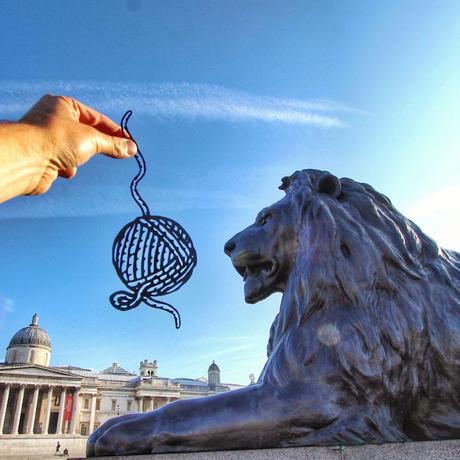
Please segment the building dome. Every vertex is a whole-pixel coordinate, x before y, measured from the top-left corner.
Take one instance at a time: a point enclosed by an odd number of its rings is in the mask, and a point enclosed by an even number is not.
[[[216,365],[214,361],[213,361],[211,365],[210,365],[208,369],[208,373],[211,372],[220,372],[220,370],[218,366]]]
[[[27,346],[30,345],[34,345],[42,347],[47,348],[51,351],[51,342],[49,337],[45,330],[39,327],[38,326],[38,315],[34,314],[30,325],[19,330],[12,338],[9,344],[8,348],[14,346],[23,345]]]
[[[51,341],[46,331],[38,326],[38,315],[34,314],[30,325],[19,330],[12,338],[7,348],[6,363],[28,363],[39,364],[47,366],[49,363],[51,348]]]

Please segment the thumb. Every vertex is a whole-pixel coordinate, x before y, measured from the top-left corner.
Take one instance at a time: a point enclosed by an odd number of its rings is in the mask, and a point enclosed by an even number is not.
[[[137,146],[132,140],[120,137],[112,136],[99,132],[96,141],[96,148],[97,152],[102,153],[108,156],[115,158],[128,158],[134,156],[137,152]]]
[[[70,168],[65,168],[58,171],[58,175],[61,177],[68,179],[72,179],[76,174],[77,172],[77,168],[75,167],[68,167]]]

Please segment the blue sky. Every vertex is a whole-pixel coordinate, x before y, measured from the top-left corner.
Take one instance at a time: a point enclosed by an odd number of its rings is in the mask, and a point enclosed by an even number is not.
[[[318,168],[372,184],[441,244],[460,251],[459,179],[460,69],[460,6],[459,2],[287,1],[119,1],[41,2],[0,0],[0,119],[16,120],[43,92],[72,95],[118,120],[127,108],[135,111],[129,126],[146,157],[149,171],[140,188],[152,211],[179,220],[193,238],[198,252],[198,267],[188,284],[166,299],[180,310],[184,326],[177,332],[169,315],[143,306],[124,314],[111,308],[108,295],[122,287],[111,264],[111,245],[116,233],[139,213],[129,194],[129,183],[136,170],[135,161],[115,161],[101,156],[81,168],[73,181],[59,180],[45,197],[20,197],[0,206],[0,351],[6,347],[11,336],[37,312],[53,343],[52,365],[73,364],[102,370],[115,360],[131,371],[145,358],[158,359],[160,376],[202,377],[213,358],[221,367],[223,380],[247,384],[249,373],[259,374],[264,362],[268,330],[279,305],[279,295],[252,306],[244,304],[242,282],[221,250],[227,238],[251,223],[259,209],[282,197],[277,187],[281,177],[301,168]]]

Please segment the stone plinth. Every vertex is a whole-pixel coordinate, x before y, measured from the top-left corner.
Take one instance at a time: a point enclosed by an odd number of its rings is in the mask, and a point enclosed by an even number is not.
[[[98,460],[219,460],[456,460],[460,459],[460,440],[450,440],[446,441],[435,441],[356,446],[336,447],[315,447],[230,451],[220,451],[192,453],[147,455],[133,456],[97,457]]]

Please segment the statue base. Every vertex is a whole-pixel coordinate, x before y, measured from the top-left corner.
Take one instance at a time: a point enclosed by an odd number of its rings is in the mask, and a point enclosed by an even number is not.
[[[341,460],[453,460],[458,460],[460,456],[460,440],[448,440],[444,441],[434,441],[352,446],[310,447],[303,447],[271,449],[223,451],[145,455],[133,455],[106,457],[95,457],[94,460],[206,460]]]

